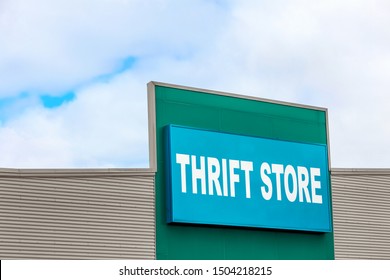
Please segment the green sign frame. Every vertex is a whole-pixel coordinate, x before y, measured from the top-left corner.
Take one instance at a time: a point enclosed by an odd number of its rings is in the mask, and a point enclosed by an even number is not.
[[[180,224],[167,224],[166,190],[167,192],[166,163],[164,129],[167,125],[176,125],[243,135],[289,141],[328,145],[329,171],[330,167],[327,108],[323,108],[282,102],[254,97],[155,82],[149,82],[148,87],[149,129],[150,168],[156,171],[155,183],[156,247],[156,259],[201,259],[207,260],[216,259],[254,259],[287,260],[291,259],[318,260],[325,260],[334,259],[334,243],[333,232],[321,233],[273,229],[246,228],[223,226]]]

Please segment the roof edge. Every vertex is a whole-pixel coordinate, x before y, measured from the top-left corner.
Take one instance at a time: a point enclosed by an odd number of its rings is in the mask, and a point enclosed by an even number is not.
[[[70,169],[64,168],[32,169],[24,168],[20,169],[14,168],[0,168],[0,177],[72,177],[109,176],[147,176],[153,175],[154,177],[155,171],[150,168],[68,168]]]
[[[331,174],[334,175],[354,176],[367,175],[390,175],[390,168],[332,168],[331,170]]]

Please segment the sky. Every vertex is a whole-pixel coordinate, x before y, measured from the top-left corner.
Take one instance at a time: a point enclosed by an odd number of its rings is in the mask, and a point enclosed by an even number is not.
[[[332,168],[390,168],[390,2],[385,0],[321,0],[317,1],[247,0],[150,0],[0,0],[0,168],[139,168],[148,166],[147,97],[146,83],[155,81],[214,90],[328,108],[331,161]]]

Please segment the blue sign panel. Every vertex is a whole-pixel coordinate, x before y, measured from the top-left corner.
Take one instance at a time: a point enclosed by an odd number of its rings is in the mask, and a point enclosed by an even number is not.
[[[311,144],[268,139],[216,132],[170,125],[166,127],[167,144],[168,212],[168,222],[223,225],[328,232],[332,230],[331,222],[329,180],[327,145]]]

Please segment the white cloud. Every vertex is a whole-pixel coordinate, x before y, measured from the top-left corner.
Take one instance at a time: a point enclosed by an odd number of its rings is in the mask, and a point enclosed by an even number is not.
[[[5,0],[0,7],[0,33],[2,38],[0,46],[0,96],[14,94],[20,91],[45,91],[53,93],[60,92],[65,88],[75,87],[99,75],[113,72],[121,66],[121,61],[128,56],[143,56],[160,54],[184,57],[199,49],[215,33],[223,27],[224,11],[217,9],[218,5],[209,1],[174,1],[104,0],[57,1],[41,0],[30,1],[16,0]]]
[[[387,1],[209,1],[76,1],[35,1],[7,0],[0,5],[0,32],[6,43],[0,45],[0,97],[27,91],[48,92],[54,95],[76,87],[76,100],[59,108],[48,110],[32,102],[31,109],[8,121],[0,128],[0,139],[13,139],[0,147],[0,154],[4,154],[0,166],[139,166],[147,162],[146,82],[154,80],[257,96],[329,108],[332,163],[334,167],[390,167],[388,140],[390,136],[388,109],[390,81],[390,40],[389,19],[390,6]],[[123,59],[130,56],[138,57],[133,68],[105,82],[91,83],[96,76],[118,70]]]
[[[100,83],[84,88],[77,92],[77,99],[63,106],[53,109],[48,109],[41,106],[37,106],[27,111],[0,128],[0,155],[0,166],[17,167],[147,167],[148,159],[146,89],[145,85],[139,86],[130,73],[123,74],[106,83]]]
[[[276,1],[265,3],[258,1],[237,5],[230,25],[221,40],[216,42],[212,64],[208,71],[213,73],[215,78],[214,88],[246,94],[325,107],[329,108],[332,161],[334,167],[390,167],[389,157],[390,149],[386,143],[390,136],[390,128],[384,124],[389,121],[388,110],[390,81],[389,77],[390,69],[389,50],[390,44],[389,17],[384,16],[390,12],[390,5],[385,1],[335,1],[314,2],[310,1]]]
[[[62,136],[62,128],[57,116],[53,115],[52,112],[48,112],[38,108],[33,108],[18,118],[10,122],[6,125],[0,128],[0,155],[0,166],[7,167],[52,167],[60,165],[68,165],[70,162],[69,148],[67,142]]]
[[[63,121],[67,124],[66,136],[72,144],[71,149],[75,159],[82,165],[87,166],[102,166],[145,167],[148,163],[147,118],[146,85],[138,83],[134,78],[131,72],[127,72],[117,77],[112,81],[106,84],[97,84],[79,91],[77,100],[61,110]]]

